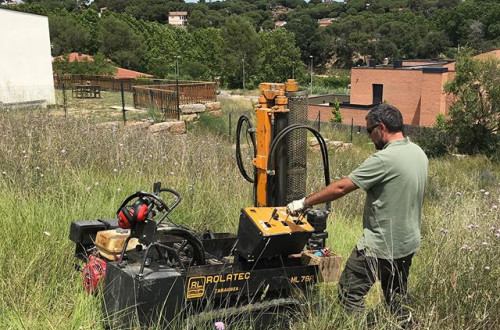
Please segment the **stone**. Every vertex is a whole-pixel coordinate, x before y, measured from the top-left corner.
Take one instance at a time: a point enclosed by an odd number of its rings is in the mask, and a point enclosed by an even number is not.
[[[211,111],[210,114],[216,116],[222,116],[222,110],[218,110],[214,111]]]
[[[308,142],[310,147],[313,147],[318,146],[319,149],[319,144],[318,140],[314,137],[311,138],[310,137]],[[324,139],[327,144],[329,141],[328,139]]]
[[[205,104],[187,104],[185,105],[180,105],[181,112],[184,114],[189,114],[205,112],[206,111],[206,107]]]
[[[199,115],[197,114],[186,114],[181,116],[181,120],[185,121],[186,122],[191,122],[195,121],[199,119]]]
[[[148,127],[152,125],[148,122],[142,121],[127,121],[125,125],[125,129],[129,129],[130,130],[136,129],[140,130],[141,129],[145,129],[150,128]]]
[[[354,147],[353,143],[343,143],[342,147],[346,149],[350,149]]]
[[[207,102],[206,104],[205,102],[206,110],[209,111],[217,111],[221,110],[221,103],[219,102]]]
[[[316,152],[320,152],[321,150],[320,146],[318,145],[320,144],[317,144],[314,146],[309,147],[311,148],[311,151]]]
[[[169,131],[170,133],[177,134],[185,134],[186,132],[186,126],[184,121],[178,121],[180,122],[175,122],[174,125],[172,125]]]
[[[186,129],[185,122],[183,121],[171,121],[169,122],[164,122],[151,125],[148,129],[150,133],[155,133],[168,132],[176,134],[182,134],[186,133]]]
[[[344,141],[330,141],[328,144],[334,148],[338,148],[342,147],[344,143],[342,142]]]

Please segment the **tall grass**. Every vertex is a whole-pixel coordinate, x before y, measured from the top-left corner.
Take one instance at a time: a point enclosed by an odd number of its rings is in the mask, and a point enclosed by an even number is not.
[[[110,130],[96,127],[93,119],[70,115],[66,118],[59,115],[62,110],[0,112],[0,169],[0,257],[0,328],[25,329],[98,329],[102,327],[99,299],[87,295],[82,290],[80,276],[73,268],[73,244],[67,239],[70,221],[114,217],[117,208],[125,197],[138,190],[150,190],[156,180],[179,191],[183,197],[181,204],[171,215],[171,220],[199,231],[206,229],[236,233],[240,208],[251,204],[252,188],[240,175],[234,159],[234,148],[226,130],[217,128],[228,118],[228,112],[249,111],[248,103],[223,103],[223,116],[215,120],[215,129],[204,129],[202,123],[190,127],[187,135],[149,135],[140,130]],[[491,329],[500,327],[499,305],[500,273],[499,246],[500,166],[482,157],[432,159],[424,212],[422,250],[415,256],[410,278],[410,289],[415,299],[416,329]],[[294,329],[363,329],[363,316],[346,316],[336,302],[336,284],[319,284],[317,293],[307,300],[306,317],[292,324]],[[361,232],[361,218],[364,194],[357,191],[334,203],[328,230],[330,234],[328,245],[346,259]],[[355,135],[352,149],[330,150],[330,171],[332,180],[346,175],[374,151],[366,136]],[[320,155],[310,150],[308,157],[308,192],[323,186]],[[382,310],[379,288],[375,287],[368,297],[369,306]],[[321,132],[331,140],[347,140],[348,133],[325,129]],[[392,328],[393,324],[389,314],[380,323],[381,328]]]

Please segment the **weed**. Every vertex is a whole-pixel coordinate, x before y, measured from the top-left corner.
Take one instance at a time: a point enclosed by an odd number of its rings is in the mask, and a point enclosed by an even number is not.
[[[252,108],[232,101],[223,101],[223,115],[216,119],[204,119],[185,135],[149,135],[140,130],[104,129],[95,125],[96,121],[113,119],[96,106],[94,110],[87,112],[72,106],[65,119],[61,110],[0,112],[0,126],[2,130],[0,142],[0,204],[2,236],[0,247],[0,309],[1,313],[0,328],[101,329],[103,325],[99,299],[85,294],[81,286],[80,274],[73,270],[73,245],[68,238],[70,221],[115,217],[117,208],[125,197],[138,190],[151,190],[153,181],[161,181],[163,185],[179,190],[184,200],[170,217],[173,222],[187,226],[197,231],[210,230],[236,233],[240,209],[252,204],[252,188],[240,174],[234,160],[234,150],[230,140],[220,138],[230,130],[226,125],[228,114]],[[415,299],[415,327],[423,329],[491,329],[499,327],[500,241],[499,208],[500,204],[499,165],[483,157],[449,157],[431,159],[430,176],[422,223],[422,247],[415,257],[410,276],[410,291]],[[308,313],[291,326],[295,329],[364,329],[366,315],[346,316],[336,301],[336,284],[320,284],[317,291],[306,304]],[[357,191],[335,202],[328,223],[329,238],[327,244],[346,259],[361,232],[364,192]],[[346,176],[375,150],[365,134],[353,135],[354,148],[329,151],[331,180]],[[308,154],[308,193],[324,185],[320,153],[311,150]],[[348,141],[351,132],[326,124],[321,131],[327,139]],[[382,310],[379,287],[374,287],[368,298],[368,305]],[[394,321],[384,313],[379,328],[394,328]]]

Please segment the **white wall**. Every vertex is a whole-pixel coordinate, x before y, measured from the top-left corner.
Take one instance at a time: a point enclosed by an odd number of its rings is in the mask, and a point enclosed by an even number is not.
[[[55,99],[48,20],[46,16],[35,15],[8,10],[0,9],[0,103],[13,103],[45,100],[46,104],[55,104]]]

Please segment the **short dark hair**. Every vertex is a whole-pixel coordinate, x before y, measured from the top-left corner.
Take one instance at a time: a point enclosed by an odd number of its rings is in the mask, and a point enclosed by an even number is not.
[[[383,123],[389,132],[403,132],[403,120],[401,112],[395,107],[389,104],[385,103],[381,103],[371,109],[364,119],[374,124]]]

